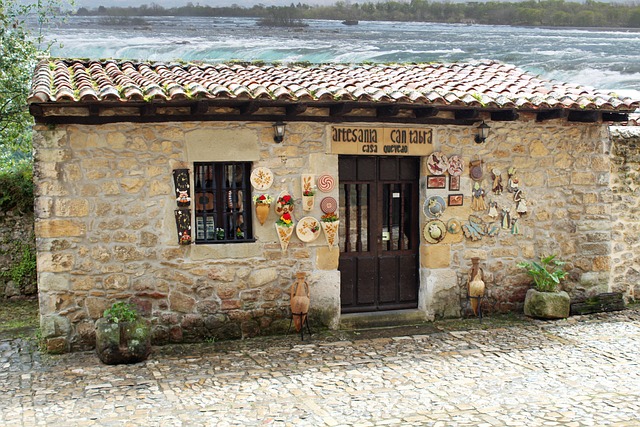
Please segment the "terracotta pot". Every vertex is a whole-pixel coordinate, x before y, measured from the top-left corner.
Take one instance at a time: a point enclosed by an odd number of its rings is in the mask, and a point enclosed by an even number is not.
[[[485,290],[485,284],[483,280],[481,280],[482,270],[479,270],[473,280],[469,282],[468,291],[471,307],[475,315],[478,315],[479,298],[484,296]]]
[[[307,317],[310,304],[310,295],[309,286],[305,279],[305,273],[298,273],[296,282],[292,286],[290,292],[290,298],[291,310],[296,331],[300,332],[301,329]]]
[[[258,220],[261,225],[265,225],[264,224],[268,216],[270,208],[270,205],[265,203],[257,203],[255,206],[256,216]]]

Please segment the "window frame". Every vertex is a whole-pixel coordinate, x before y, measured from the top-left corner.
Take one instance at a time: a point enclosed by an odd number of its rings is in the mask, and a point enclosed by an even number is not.
[[[194,193],[195,205],[194,212],[195,236],[194,243],[199,244],[222,244],[255,242],[251,204],[251,195],[250,172],[252,168],[252,162],[223,161],[219,162],[194,162]],[[240,179],[229,179],[230,176],[235,176],[240,171],[242,175]],[[220,238],[219,229],[224,230],[224,238]]]

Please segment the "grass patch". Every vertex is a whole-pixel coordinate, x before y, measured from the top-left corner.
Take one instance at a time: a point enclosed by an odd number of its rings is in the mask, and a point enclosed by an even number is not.
[[[27,337],[34,336],[35,332],[39,326],[39,317],[38,304],[37,300],[8,300],[4,301],[0,300],[0,339]]]

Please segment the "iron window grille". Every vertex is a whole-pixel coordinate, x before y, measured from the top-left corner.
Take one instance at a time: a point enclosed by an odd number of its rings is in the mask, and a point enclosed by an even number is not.
[[[249,176],[251,169],[251,162],[198,162],[194,164],[195,202],[195,244],[202,244],[249,242],[254,241],[253,235],[250,196],[250,185]]]

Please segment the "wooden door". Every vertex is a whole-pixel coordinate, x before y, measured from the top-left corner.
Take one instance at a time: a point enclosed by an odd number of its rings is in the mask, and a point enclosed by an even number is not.
[[[341,305],[343,313],[414,308],[418,306],[418,250],[419,246],[418,211],[419,159],[410,157],[382,157],[340,156],[339,161],[340,205],[340,256],[339,267],[341,278]]]

